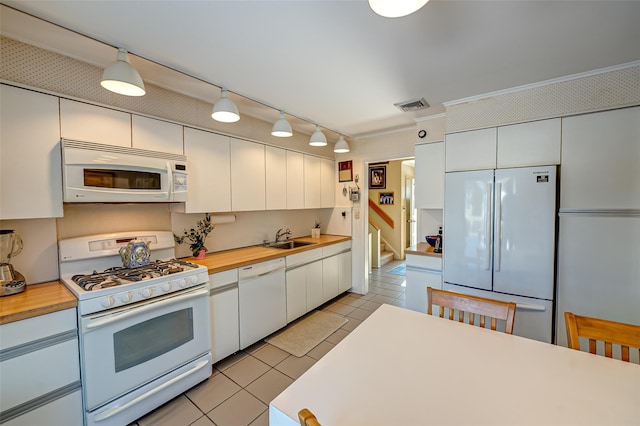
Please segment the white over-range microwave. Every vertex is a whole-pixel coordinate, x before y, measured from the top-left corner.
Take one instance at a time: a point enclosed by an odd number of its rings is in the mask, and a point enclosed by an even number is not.
[[[64,202],[180,202],[187,201],[187,186],[188,180],[186,156],[138,149],[62,139],[61,143],[63,170],[63,188]]]

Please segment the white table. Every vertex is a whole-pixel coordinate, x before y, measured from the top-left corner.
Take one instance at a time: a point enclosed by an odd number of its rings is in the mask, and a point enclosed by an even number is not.
[[[479,328],[384,304],[297,380],[270,403],[269,412],[270,426],[299,425],[296,412],[305,407],[314,412],[322,426],[342,425],[349,426],[395,425],[402,426],[431,424],[438,425],[560,425],[579,424],[602,425],[640,425],[640,366],[511,335]]]

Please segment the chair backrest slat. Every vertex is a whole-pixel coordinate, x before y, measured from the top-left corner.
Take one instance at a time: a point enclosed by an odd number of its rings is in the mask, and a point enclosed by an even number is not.
[[[604,356],[611,358],[613,357],[613,345],[620,345],[621,360],[630,362],[630,349],[637,353],[640,359],[640,325],[628,324],[590,317],[576,315],[570,312],[564,312],[568,344],[569,348],[580,350],[580,337],[588,339],[589,345],[589,352],[593,354],[597,354],[597,341],[604,342]]]
[[[490,325],[492,330],[497,330],[497,320],[505,320],[505,333],[512,334],[516,308],[516,304],[512,302],[504,302],[496,300],[463,294],[435,289],[428,287],[427,292],[428,303],[427,313],[432,315],[433,305],[439,306],[438,317],[444,318],[443,311],[444,307],[449,309],[449,319],[454,320],[454,311],[458,311],[458,322],[464,322],[465,313],[468,314],[468,320],[470,325],[476,325],[476,316],[479,316],[479,327],[486,328],[486,317],[490,318]]]

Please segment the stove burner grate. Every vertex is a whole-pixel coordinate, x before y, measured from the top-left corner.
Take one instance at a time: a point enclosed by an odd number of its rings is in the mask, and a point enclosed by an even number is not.
[[[97,290],[150,279],[175,274],[190,269],[198,268],[198,265],[185,261],[174,259],[167,261],[156,261],[149,264],[133,268],[117,267],[112,267],[100,272],[95,271],[91,274],[81,274],[75,275],[70,279],[82,288],[87,291]]]

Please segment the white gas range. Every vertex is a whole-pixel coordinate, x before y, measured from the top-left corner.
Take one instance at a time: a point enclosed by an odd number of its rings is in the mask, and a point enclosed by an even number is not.
[[[85,419],[87,425],[117,425],[128,424],[165,402],[209,377],[211,373],[211,357],[208,272],[206,267],[181,260],[175,259],[173,233],[165,231],[144,231],[105,234],[61,240],[59,246],[61,280],[78,299],[78,316]],[[150,242],[151,262],[147,265],[131,268],[122,267],[119,249],[135,239]]]

